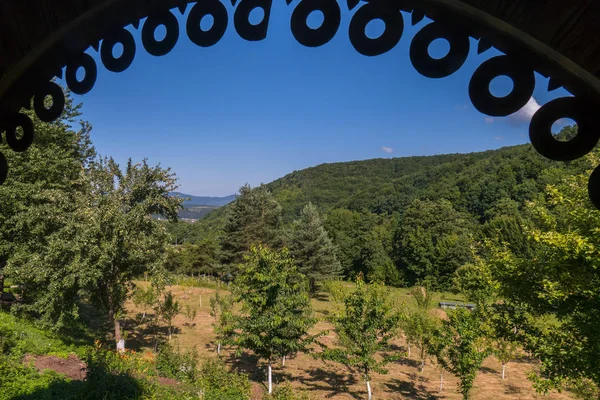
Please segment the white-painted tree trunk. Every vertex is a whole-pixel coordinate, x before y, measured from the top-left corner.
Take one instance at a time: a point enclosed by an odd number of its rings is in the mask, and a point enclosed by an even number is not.
[[[285,367],[286,358],[285,354],[282,358],[282,366]]]
[[[420,371],[421,372],[425,371],[424,370],[425,363],[425,359],[424,358],[421,360]]]
[[[502,363],[502,380],[506,379],[505,378],[505,370],[506,364],[504,363]]]
[[[268,394],[271,395],[272,393],[272,366],[270,361],[269,360],[268,369]]]
[[[372,395],[370,383],[369,381],[366,381],[367,390],[368,394],[368,400],[372,400]]]
[[[221,352],[221,342],[218,342],[217,352],[219,356]]]
[[[408,351],[408,356],[410,359],[411,355],[411,347],[410,343],[407,343]]]
[[[441,370],[440,379],[440,389],[439,387],[440,393],[443,389],[443,369]]]

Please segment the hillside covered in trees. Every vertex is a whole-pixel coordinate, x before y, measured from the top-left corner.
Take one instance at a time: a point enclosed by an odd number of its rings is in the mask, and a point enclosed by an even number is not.
[[[283,231],[291,229],[307,204],[312,203],[321,216],[325,230],[333,243],[343,276],[351,280],[360,273],[368,278],[399,286],[427,283],[441,289],[448,288],[453,274],[460,266],[472,260],[474,247],[486,237],[509,241],[519,247],[522,221],[527,218],[526,204],[535,200],[543,200],[547,186],[558,183],[565,177],[583,173],[590,167],[587,159],[569,163],[554,162],[539,156],[529,144],[478,153],[383,159],[327,164],[294,172],[261,187],[273,199],[269,209],[280,208],[277,212]],[[198,273],[216,273],[232,260],[222,257],[220,245],[230,246],[223,236],[235,202],[213,212],[195,224],[169,226],[172,234],[196,249],[195,259],[203,259]],[[558,136],[568,140],[576,134],[576,127],[566,127]],[[525,255],[527,248],[518,248]]]

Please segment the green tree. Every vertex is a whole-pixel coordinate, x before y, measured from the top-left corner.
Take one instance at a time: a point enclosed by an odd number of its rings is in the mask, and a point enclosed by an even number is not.
[[[151,216],[162,215],[175,220],[182,199],[170,197],[169,193],[175,189],[176,177],[168,170],[149,166],[145,160],[139,164],[128,163],[123,172],[114,160],[104,158],[94,163],[89,174],[90,193],[84,205],[79,208],[68,236],[62,237],[56,247],[75,248],[69,259],[65,259],[64,267],[80,276],[81,286],[85,290],[93,304],[107,312],[109,321],[114,325],[115,340],[119,349],[125,348],[121,332],[120,318],[133,287],[133,278],[149,271],[158,288],[164,285],[163,275],[168,236],[164,225]]]
[[[432,351],[441,366],[459,378],[459,387],[464,400],[468,400],[476,374],[483,362],[488,357],[490,350],[483,343],[485,339],[481,320],[477,313],[462,309],[457,309],[448,313],[448,319],[442,321],[442,325],[432,342]]]
[[[163,299],[158,302],[157,312],[161,319],[167,323],[168,333],[168,339],[171,340],[172,336],[172,324],[173,320],[180,312],[180,303],[176,300],[171,291],[167,291],[169,292],[165,293]]]
[[[518,344],[512,341],[508,340],[504,338],[500,338],[494,342],[493,352],[496,357],[501,363],[502,367],[502,371],[501,375],[503,380],[505,379],[505,375],[506,365],[510,362],[515,360],[519,353],[519,349]]]
[[[300,272],[309,278],[309,290],[312,295],[317,292],[317,282],[331,279],[335,279],[341,276],[341,267],[336,255],[334,246],[325,229],[317,209],[311,202],[303,208],[300,218],[293,223],[288,237],[287,244],[291,254]]]
[[[481,257],[474,255],[472,263],[468,263],[461,267],[455,272],[453,280],[453,285],[457,291],[465,296],[467,300],[475,303],[476,305],[481,306],[493,299],[497,291],[497,282],[494,281],[490,268]]]
[[[404,212],[397,226],[394,242],[395,247],[394,251],[396,264],[399,270],[405,273],[411,283],[428,282],[437,288],[449,288],[452,275],[458,268],[471,260],[472,233],[475,228],[472,218],[466,214],[456,211],[448,200],[428,201],[415,200]]]
[[[65,110],[59,119],[51,123],[41,122],[32,110],[20,110],[32,119],[35,131],[35,138],[30,148],[24,152],[13,152],[5,142],[0,142],[0,150],[6,158],[10,169],[6,180],[0,188],[0,293],[3,293],[5,276],[24,287],[22,309],[40,315],[44,322],[56,329],[62,328],[71,320],[78,316],[77,302],[79,283],[77,272],[63,267],[64,259],[70,257],[73,251],[65,251],[54,243],[68,235],[70,230],[69,224],[81,203],[81,199],[88,190],[85,179],[85,172],[95,155],[90,139],[91,126],[86,122],[79,120],[81,105],[75,104],[67,91]]]
[[[244,261],[244,256],[248,254],[250,249],[254,245],[264,245],[275,249],[280,247],[281,243],[280,231],[281,225],[281,208],[264,185],[252,189],[249,185],[241,186],[237,199],[227,208],[224,230],[220,243],[222,251],[221,256],[222,263],[231,270],[222,272],[233,272],[234,266]]]
[[[426,359],[430,352],[431,341],[435,334],[438,326],[437,321],[429,312],[433,298],[433,292],[424,287],[415,287],[411,293],[416,303],[417,307],[415,311],[409,312],[401,322],[401,327],[405,335],[408,348],[409,358],[411,351],[411,345],[417,346],[419,352],[420,365],[419,370],[423,373]]]
[[[239,347],[252,350],[257,356],[268,362],[268,392],[272,394],[272,363],[276,359],[292,353],[306,351],[309,344],[313,342],[319,335],[309,335],[308,331],[316,321],[313,317],[304,275],[299,273],[287,251],[276,252],[262,246],[252,247],[245,263],[241,265],[239,274],[233,287],[236,301],[242,302],[242,315],[238,318],[236,343]]]
[[[157,289],[153,285],[149,285],[146,289],[140,286],[136,287],[133,293],[132,299],[135,305],[143,308],[143,312],[142,319],[146,319],[146,311],[149,307],[151,309],[155,306],[158,299],[157,293]]]
[[[600,274],[600,236],[597,229],[600,224],[600,212],[591,204],[586,188],[589,175],[575,175],[556,185],[548,185],[546,197],[529,204],[528,209],[532,223],[525,227],[529,244],[534,248],[534,256],[526,259],[506,246],[491,245],[491,265],[494,278],[500,283],[500,295],[505,299],[514,325],[517,329],[517,338],[523,347],[541,360],[540,376],[535,379],[535,386],[542,391],[558,388],[567,383],[589,379],[598,386],[600,382],[600,367],[597,361],[600,357]],[[598,155],[594,152],[588,159],[589,164],[598,166]]]
[[[234,312],[233,313],[234,300],[233,296],[221,296],[218,290],[210,300],[210,314],[215,320],[213,326],[217,339],[217,354],[220,355],[223,346],[228,345],[233,343],[235,336],[236,320]]]
[[[397,333],[400,316],[387,301],[387,294],[384,288],[377,285],[366,285],[362,280],[358,278],[355,290],[344,299],[345,308],[343,314],[333,320],[338,337],[340,348],[326,349],[319,355],[320,358],[341,363],[355,373],[359,373],[365,381],[369,400],[373,399],[370,382],[372,373],[386,374],[387,370],[383,367],[390,362],[399,358],[399,356],[386,356],[382,358],[375,357],[379,351],[389,350],[389,342]]]

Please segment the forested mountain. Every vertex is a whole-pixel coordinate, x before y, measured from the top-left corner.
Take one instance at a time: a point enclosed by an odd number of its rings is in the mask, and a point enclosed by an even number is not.
[[[290,230],[293,221],[300,218],[302,209],[311,202],[323,216],[324,226],[333,241],[344,275],[350,278],[360,273],[369,278],[397,285],[412,284],[425,281],[436,287],[449,287],[455,269],[472,261],[474,246],[485,238],[498,238],[511,242],[515,250],[524,255],[528,251],[525,247],[519,248],[522,220],[527,218],[525,205],[532,200],[543,200],[547,185],[557,183],[567,176],[583,173],[591,167],[588,158],[568,163],[554,162],[541,157],[529,144],[476,153],[384,159],[325,164],[292,173],[264,186],[281,208],[282,230]],[[232,204],[214,211],[197,223],[185,228],[171,227],[172,232],[190,243],[206,240],[221,241],[226,222],[232,218]],[[567,127],[560,134],[565,140],[576,134],[576,127]]]

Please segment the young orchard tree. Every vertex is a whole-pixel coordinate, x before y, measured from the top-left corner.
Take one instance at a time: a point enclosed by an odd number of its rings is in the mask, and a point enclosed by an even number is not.
[[[170,291],[164,295],[163,300],[159,301],[158,308],[158,312],[162,320],[167,323],[168,331],[168,339],[171,340],[172,336],[172,322],[175,317],[180,313],[180,304],[174,297]]]
[[[190,328],[194,326],[194,321],[197,315],[197,308],[186,304],[184,310],[184,314],[189,321],[188,325]]]
[[[483,362],[488,356],[490,352],[488,348],[482,348],[481,343],[485,340],[481,321],[478,314],[464,309],[457,309],[448,313],[448,319],[442,321],[442,326],[432,340],[432,352],[436,357],[440,366],[460,379],[459,388],[464,400],[468,400],[476,374]]]
[[[369,400],[372,400],[371,379],[372,373],[386,374],[385,365],[394,360],[399,360],[399,356],[384,357],[380,359],[376,358],[377,352],[389,350],[389,341],[397,334],[397,330],[400,319],[400,314],[395,312],[387,300],[387,295],[385,289],[377,285],[366,285],[359,277],[354,291],[348,295],[344,301],[345,308],[341,316],[335,318],[334,322],[339,340],[340,347],[335,349],[325,349],[318,357],[327,360],[338,362],[346,366],[354,373],[359,373],[365,381]]]
[[[214,297],[210,299],[210,314],[215,320],[213,326],[217,339],[217,354],[220,355],[223,346],[233,343],[235,332],[236,322],[235,315],[233,312],[234,301],[233,296],[221,296],[218,290]]]
[[[290,353],[307,351],[307,346],[315,341],[317,337],[309,335],[308,331],[316,321],[313,317],[310,301],[306,288],[305,277],[299,273],[287,251],[276,252],[263,247],[252,247],[245,263],[240,266],[240,270],[233,287],[236,301],[242,302],[242,315],[237,318],[236,343],[239,347],[238,352],[242,349],[249,349],[268,363],[268,393],[272,394],[272,362]]]
[[[423,372],[427,356],[430,354],[431,341],[436,333],[438,325],[435,319],[425,310],[419,310],[408,313],[402,321],[401,326],[404,332],[408,346],[414,345],[419,351],[419,358],[420,362],[419,371]]]
[[[303,209],[299,219],[294,222],[288,235],[288,245],[290,252],[296,263],[300,272],[307,276],[309,281],[309,290],[311,295],[316,293],[318,282],[339,278],[342,274],[341,266],[336,256],[333,243],[324,227],[320,216],[317,209],[312,203],[308,203]]]
[[[142,287],[136,287],[133,293],[132,299],[135,305],[143,308],[143,312],[142,319],[146,319],[146,311],[148,308],[152,309],[156,304],[157,300],[158,302],[157,290],[154,286],[150,285],[145,289]]]
[[[411,292],[417,305],[417,310],[409,313],[402,319],[401,326],[406,338],[408,348],[409,358],[411,351],[411,345],[416,346],[419,350],[419,358],[421,362],[419,370],[423,372],[430,345],[431,340],[437,329],[437,320],[430,315],[429,311],[432,301],[433,292],[423,287],[417,287]]]
[[[507,363],[511,362],[518,356],[519,352],[519,348],[518,344],[512,341],[503,338],[497,340],[494,344],[493,352],[496,357],[501,362],[502,368],[502,380],[506,379],[505,378],[505,371]]]
[[[480,257],[473,255],[474,262],[466,264],[455,271],[453,282],[454,287],[469,301],[475,303],[478,307],[482,307],[487,303],[494,299],[498,284],[493,280],[491,268]]]
[[[73,259],[93,303],[107,311],[109,320],[114,326],[114,335],[118,350],[123,351],[125,344],[122,336],[119,315],[123,312],[125,303],[131,294],[135,277],[147,272],[159,283],[164,273],[165,255],[169,240],[168,234],[164,225],[152,215],[162,215],[175,221],[182,200],[169,195],[176,187],[176,179],[169,169],[149,166],[145,160],[138,164],[133,164],[130,160],[123,172],[113,159],[100,159],[90,168],[90,178],[91,194],[85,207],[80,208],[80,224],[72,242],[79,248],[78,257]]]

